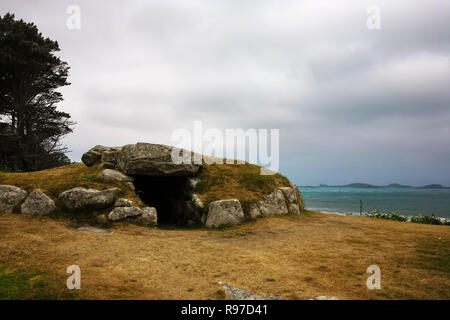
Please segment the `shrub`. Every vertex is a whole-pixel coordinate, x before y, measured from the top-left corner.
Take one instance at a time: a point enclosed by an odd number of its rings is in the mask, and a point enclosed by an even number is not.
[[[377,210],[373,210],[366,214],[366,216],[371,217],[385,219],[397,221],[408,221],[408,218],[395,212],[380,212]]]
[[[428,216],[420,214],[412,217],[411,217],[410,221],[416,223],[430,224],[439,225],[450,225],[450,221],[436,217],[435,217],[433,213],[431,216]]]

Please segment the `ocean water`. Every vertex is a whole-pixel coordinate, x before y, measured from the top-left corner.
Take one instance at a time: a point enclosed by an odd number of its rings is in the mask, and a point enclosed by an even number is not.
[[[439,217],[450,218],[450,189],[425,189],[403,188],[353,188],[331,187],[318,187],[314,188],[306,187],[299,187],[304,199],[306,209],[324,212],[337,213],[355,213],[359,214],[360,200],[363,200],[363,213],[376,209],[381,212],[390,212],[394,211],[402,215],[411,216],[417,214],[431,215],[432,214]]]

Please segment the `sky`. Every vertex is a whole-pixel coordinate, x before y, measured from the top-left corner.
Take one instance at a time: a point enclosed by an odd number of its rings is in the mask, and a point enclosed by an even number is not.
[[[73,151],[68,156],[74,161],[80,161],[81,155],[95,145],[117,146],[139,142],[173,144],[171,133],[180,128],[192,130],[194,121],[201,121],[205,129],[279,129],[279,171],[298,185],[341,184],[360,182],[382,185],[394,182],[418,186],[434,183],[450,185],[450,0],[307,1],[221,0],[101,1],[1,0],[0,13],[12,12],[19,18],[35,23],[44,36],[58,41],[61,51],[57,53],[71,67],[69,80],[72,84],[61,89],[65,99],[58,108],[69,113],[77,124],[63,142]],[[80,8],[80,29],[67,27],[68,18],[73,23],[74,11],[67,11],[70,4]],[[367,28],[367,20],[374,18],[373,11],[367,11],[370,4],[379,9],[379,29]]]

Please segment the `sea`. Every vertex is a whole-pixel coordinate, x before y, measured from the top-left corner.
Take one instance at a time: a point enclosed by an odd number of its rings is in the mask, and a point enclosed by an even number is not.
[[[409,217],[418,214],[429,215],[433,214],[438,217],[446,218],[450,218],[450,189],[387,188],[364,188],[342,187],[298,187],[303,196],[306,209],[328,213],[347,214],[359,214],[360,210],[360,200],[362,200],[363,208],[363,214],[376,209],[380,212],[395,212]]]

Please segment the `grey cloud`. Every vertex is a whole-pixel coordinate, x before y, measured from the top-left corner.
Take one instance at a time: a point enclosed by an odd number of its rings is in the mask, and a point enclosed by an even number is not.
[[[342,183],[361,181],[376,183],[399,182],[413,184],[438,183],[450,185],[450,90],[450,26],[448,20],[449,2],[437,0],[381,0],[377,2],[381,10],[382,30],[371,31],[366,28],[366,8],[373,1],[257,1],[181,1],[50,1],[7,0],[2,2],[0,13],[12,11],[19,17],[35,22],[44,34],[58,40],[62,49],[61,55],[71,66],[71,86],[62,90],[66,99],[60,106],[78,122],[75,132],[64,140],[73,151],[71,157],[78,161],[83,152],[95,144],[113,145],[143,141],[170,143],[171,132],[177,128],[191,129],[193,120],[203,120],[205,128],[280,128],[281,171],[299,184]],[[66,7],[70,4],[80,5],[82,15],[82,30],[71,31],[65,27]]]

